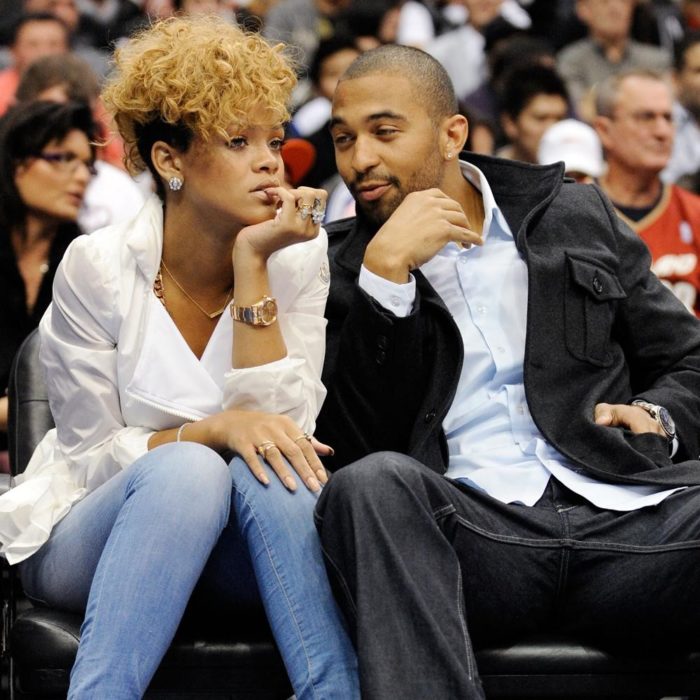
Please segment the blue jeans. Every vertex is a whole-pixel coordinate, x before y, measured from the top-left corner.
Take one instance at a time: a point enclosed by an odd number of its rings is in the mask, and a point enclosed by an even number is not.
[[[71,676],[69,698],[141,698],[176,632],[195,587],[204,588],[230,605],[263,603],[298,700],[359,699],[356,659],[328,585],[312,517],[316,497],[303,487],[290,494],[272,473],[267,488],[256,481],[240,457],[229,464],[211,449],[189,442],[162,446],[148,453],[76,504],[53,531],[47,544],[19,566],[25,592],[37,602],[64,609],[85,612],[78,655]]]
[[[599,509],[552,479],[535,507],[501,503],[484,493],[441,476],[408,456],[386,452],[371,455],[335,472],[318,501],[316,516],[324,554],[357,647],[363,700],[392,700],[396,698],[484,700],[474,649],[511,642],[545,631],[556,631],[618,649],[652,651],[696,641],[700,618],[697,593],[700,589],[700,486],[687,488],[668,497],[659,505],[625,513]]]

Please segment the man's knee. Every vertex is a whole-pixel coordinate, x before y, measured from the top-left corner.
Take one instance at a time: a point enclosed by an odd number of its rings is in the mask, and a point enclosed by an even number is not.
[[[336,512],[347,512],[355,507],[364,508],[387,503],[387,499],[392,500],[396,506],[395,498],[403,491],[412,490],[411,482],[420,477],[421,470],[426,469],[412,458],[396,452],[385,451],[371,454],[339,470],[333,474],[324,488],[316,508],[317,517],[322,519],[330,507]]]

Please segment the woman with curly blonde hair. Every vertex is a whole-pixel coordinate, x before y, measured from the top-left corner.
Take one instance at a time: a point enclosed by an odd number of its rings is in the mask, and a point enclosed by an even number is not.
[[[326,196],[322,190],[282,188],[283,170],[280,151],[294,73],[279,47],[213,18],[164,20],[142,32],[116,54],[116,71],[103,94],[126,144],[130,169],[150,169],[158,189],[134,220],[79,238],[69,248],[55,277],[54,300],[40,324],[42,355],[56,428],[45,436],[15,488],[0,500],[0,539],[7,561],[18,564],[26,593],[38,602],[86,613],[78,654],[72,673],[69,698],[141,698],[171,641],[193,592],[230,607],[262,601],[298,699],[359,698],[355,658],[328,586],[312,518],[316,495],[327,476],[319,458],[332,450],[311,437],[324,392],[319,376],[324,352],[324,308],[329,287],[325,233],[320,227]]]

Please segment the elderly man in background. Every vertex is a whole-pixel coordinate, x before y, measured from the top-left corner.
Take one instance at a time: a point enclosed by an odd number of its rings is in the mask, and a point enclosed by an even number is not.
[[[660,174],[669,162],[674,136],[672,113],[673,100],[670,86],[660,74],[651,71],[635,70],[610,77],[600,85],[597,93],[595,126],[604,148],[607,160],[607,172],[600,178],[600,184],[612,201],[619,215],[646,243],[652,253],[652,269],[689,309],[699,315],[700,267],[697,262],[700,251],[700,197],[677,186],[663,183]]]

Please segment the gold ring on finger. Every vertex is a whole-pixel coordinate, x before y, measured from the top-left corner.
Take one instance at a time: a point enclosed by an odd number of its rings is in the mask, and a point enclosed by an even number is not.
[[[293,439],[293,442],[297,442],[301,440],[306,440],[310,442],[312,438],[312,436],[306,432]]]
[[[256,447],[256,449],[259,455],[266,459],[266,455],[268,450],[272,449],[277,447],[275,443],[271,441],[265,441]]]
[[[306,221],[309,217],[313,217],[313,209],[312,205],[308,204],[301,204],[298,208],[298,212],[300,217],[302,221]]]

